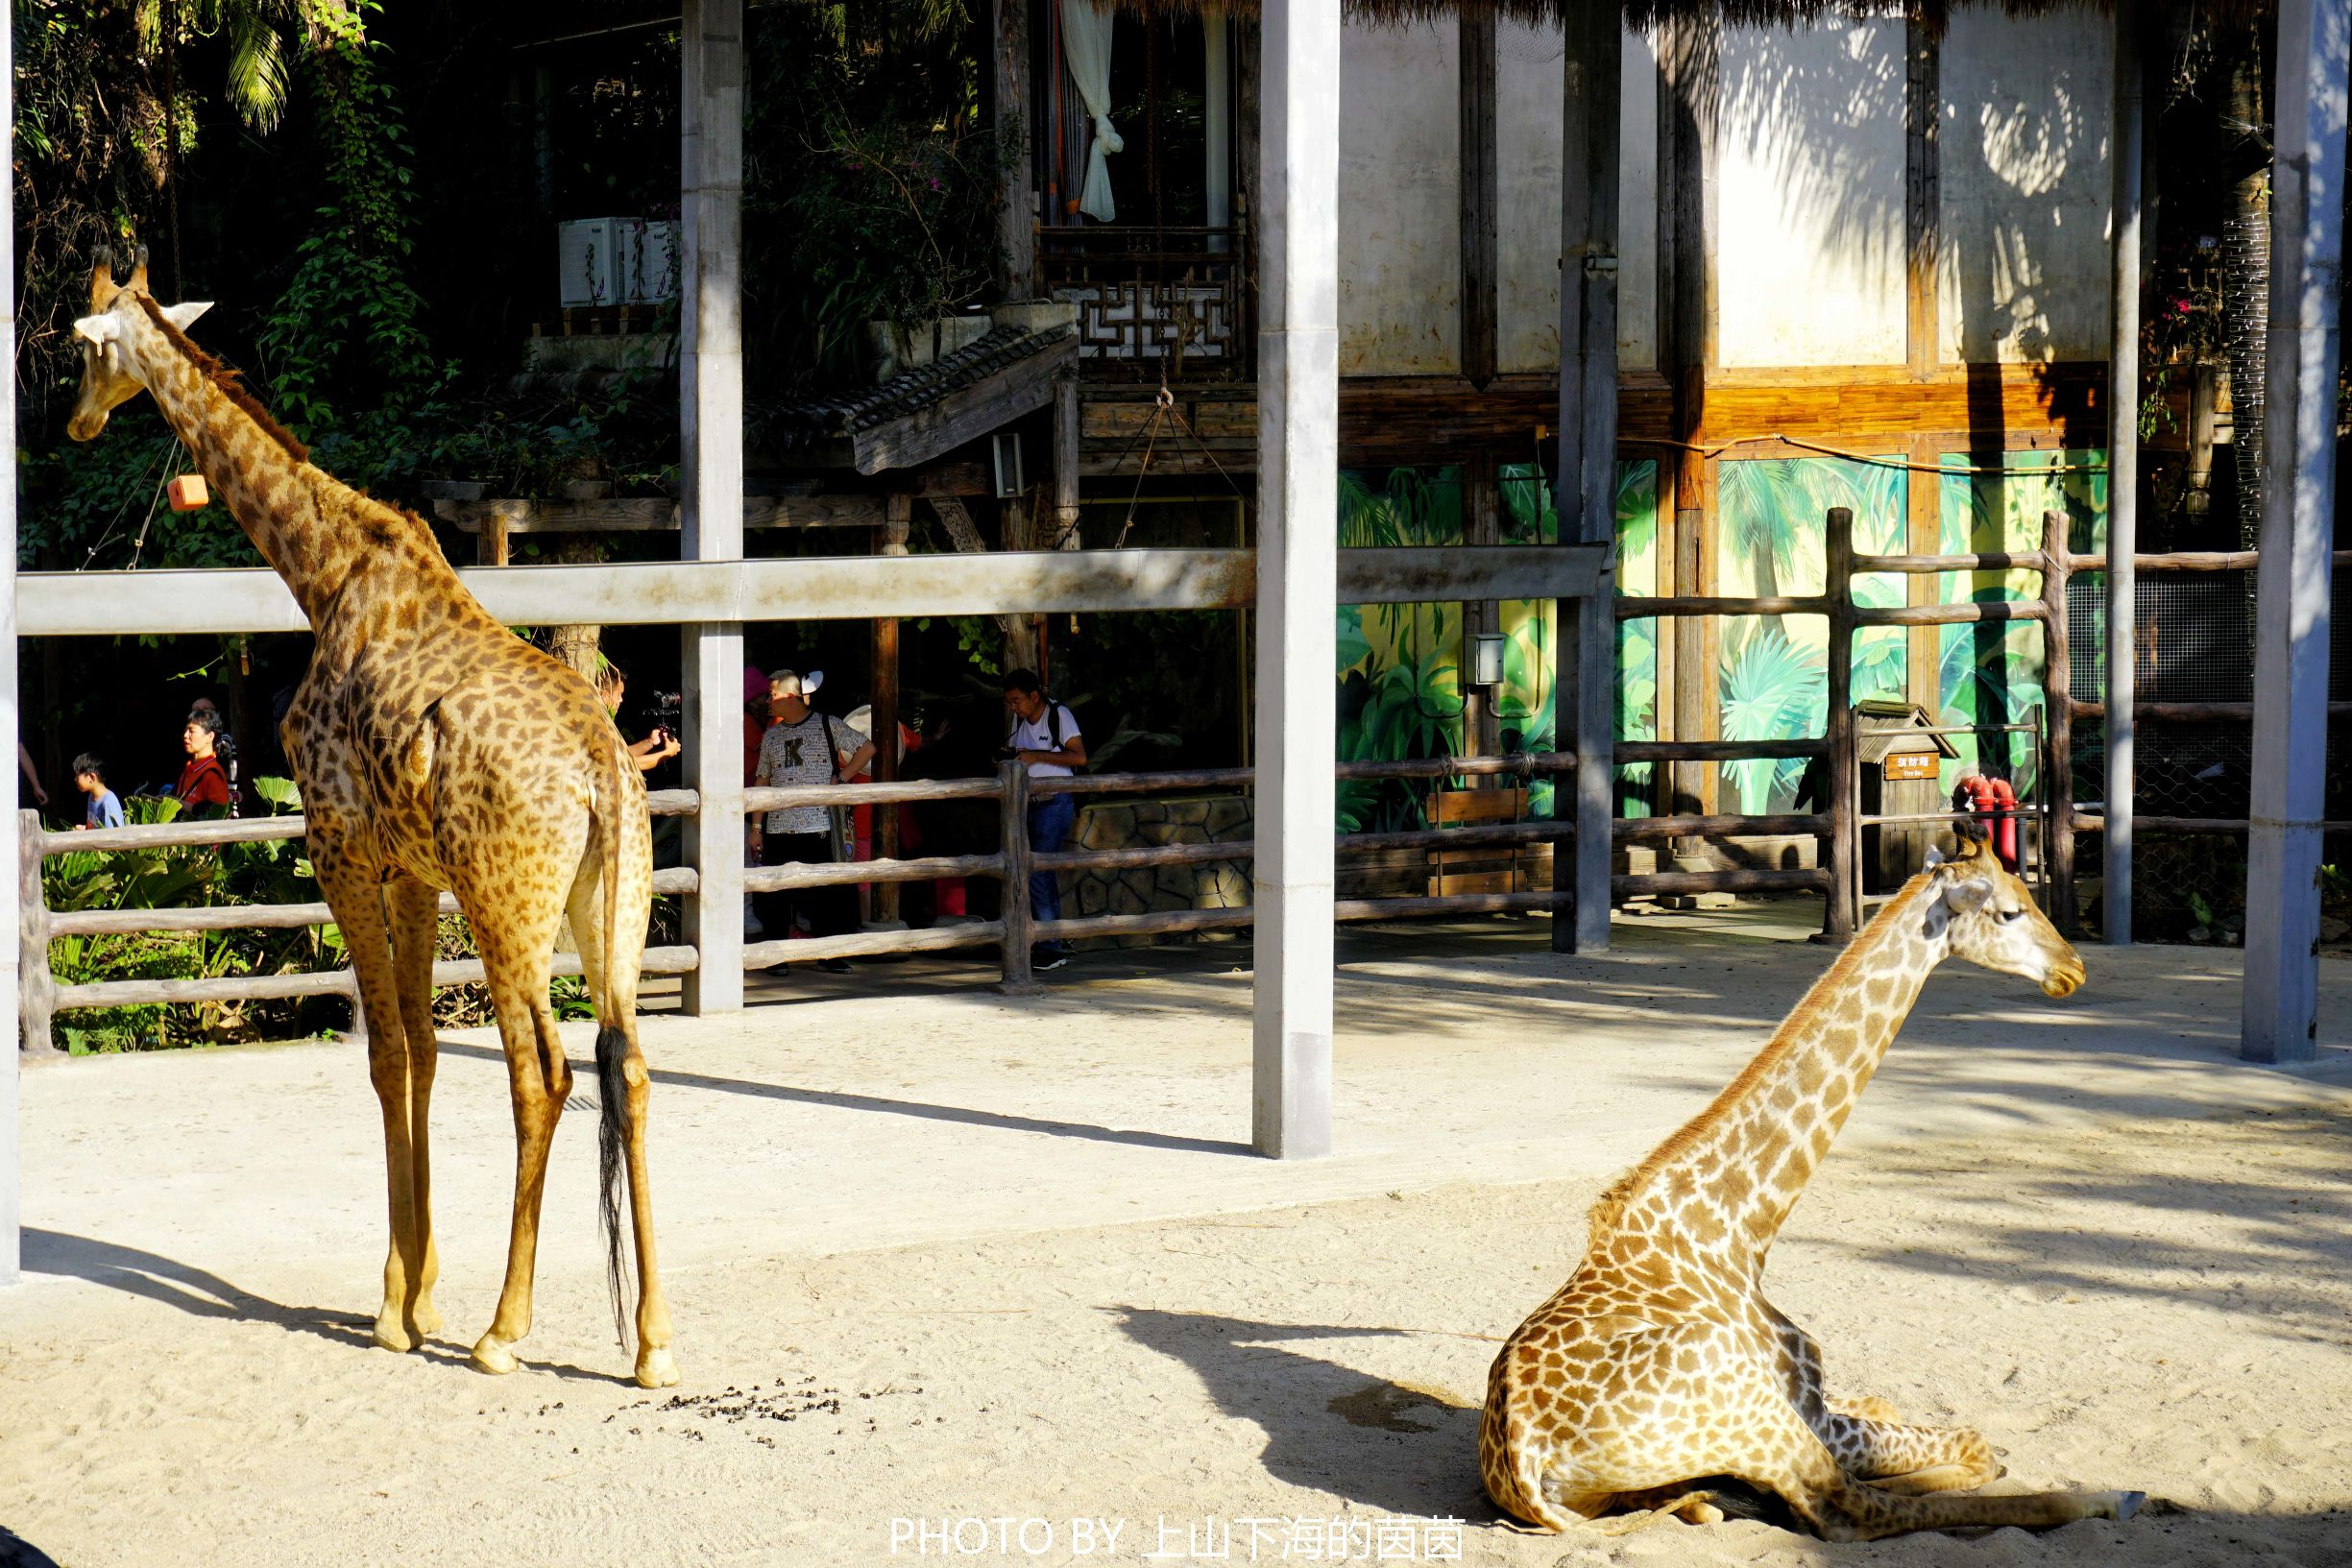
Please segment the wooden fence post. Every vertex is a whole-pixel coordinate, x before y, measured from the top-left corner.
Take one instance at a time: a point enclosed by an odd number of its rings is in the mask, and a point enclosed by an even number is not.
[[[2063,511],[2045,511],[2042,549],[2046,558],[2043,578],[2045,662],[2045,724],[2048,736],[2048,778],[2043,784],[2049,806],[2049,843],[2044,847],[2050,909],[2044,911],[2062,933],[2074,935],[2078,922],[2074,886],[2073,796],[2072,743],[2071,643],[2067,611],[2068,583],[2072,570],[2068,520]]]
[[[1827,514],[1825,547],[1826,592],[1831,602],[1827,658],[1827,805],[1831,830],[1822,843],[1829,878],[1823,936],[1833,941],[1851,940],[1856,926],[1855,868],[1858,865],[1859,840],[1855,788],[1855,749],[1851,692],[1855,619],[1853,518],[1849,508],[1831,508]]]
[[[55,1054],[52,1027],[56,988],[48,959],[49,925],[41,882],[43,825],[37,810],[19,810],[20,907],[19,912],[19,1006],[23,1049],[35,1055]]]
[[[1001,853],[1004,864],[1002,903],[1002,988],[1008,992],[1027,991],[1033,986],[1031,963],[1031,923],[1028,893],[1031,856],[1026,822],[1029,789],[1029,766],[1016,758],[1001,764]]]

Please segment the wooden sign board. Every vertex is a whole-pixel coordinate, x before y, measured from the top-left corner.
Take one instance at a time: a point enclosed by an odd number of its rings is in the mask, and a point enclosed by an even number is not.
[[[1938,777],[1940,757],[1936,752],[1890,755],[1884,760],[1882,776],[1885,781],[1933,780]]]

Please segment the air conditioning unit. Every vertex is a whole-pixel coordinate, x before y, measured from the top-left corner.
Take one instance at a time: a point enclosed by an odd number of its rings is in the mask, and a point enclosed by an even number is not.
[[[678,224],[673,221],[640,221],[634,224],[634,242],[627,298],[633,302],[650,303],[674,299],[678,294],[681,237]]]
[[[633,219],[600,218],[558,223],[559,299],[566,307],[621,303],[634,268]]]

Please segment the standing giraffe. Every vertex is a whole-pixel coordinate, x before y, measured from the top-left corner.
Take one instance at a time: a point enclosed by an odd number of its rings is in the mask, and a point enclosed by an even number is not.
[[[598,1022],[600,1203],[617,1329],[623,1330],[619,1188],[624,1150],[639,1273],[636,1380],[648,1388],[675,1384],[669,1317],[658,1279],[643,1136],[648,1080],[635,1033],[636,993],[650,901],[648,811],[641,779],[600,702],[577,675],[504,629],[467,591],[421,519],[355,493],[308,462],[305,449],[183,333],[208,304],[158,305],[150,295],[142,249],[128,284],[118,287],[104,251],[91,275],[89,313],[76,323],[85,363],[70,436],[96,439],[113,408],[146,390],[263,557],[289,586],[315,632],[315,652],[280,731],[303,797],[309,857],[356,971],[385,1138],[391,1239],[376,1340],[407,1351],[439,1328],[426,1126],[437,1048],[429,1008],[439,890],[453,891],[481,955],[509,1070],[519,1153],[508,1266],[494,1322],[472,1350],[478,1367],[507,1373],[531,1321],[535,1252],[547,1150],[572,1079],[549,1004],[550,953],[568,914]]]
[[[1509,1514],[1559,1531],[1617,1507],[1644,1510],[1631,1525],[1673,1513],[1695,1522],[1719,1518],[1708,1483],[1726,1479],[1779,1495],[1812,1529],[1831,1540],[1867,1539],[1922,1529],[2010,1525],[2044,1528],[2090,1517],[2129,1518],[2142,1493],[1959,1496],[2002,1473],[1984,1438],[1974,1431],[1903,1425],[1882,1401],[1826,1399],[1816,1343],[1765,1299],[1759,1287],[1769,1247],[1937,964],[1950,954],[2031,980],[2062,999],[2086,978],[2080,959],[1980,840],[1911,880],[1800,1001],[1763,1049],[1711,1103],[1607,1191],[1592,1208],[1586,1257],[1568,1282],[1510,1337],[1494,1363],[1479,1437],[1486,1491]]]

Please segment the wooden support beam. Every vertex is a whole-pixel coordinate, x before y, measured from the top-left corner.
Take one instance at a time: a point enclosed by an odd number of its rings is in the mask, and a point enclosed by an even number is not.
[[[878,617],[874,622],[872,690],[873,780],[880,784],[897,782],[899,772],[900,622],[896,617]],[[904,557],[909,550],[912,496],[893,495],[886,498],[885,522],[878,543],[878,554]],[[897,805],[878,804],[871,806],[873,856],[880,859],[895,859],[900,850]],[[889,923],[900,919],[900,889],[894,881],[877,885],[875,914],[879,922]]]
[[[1827,695],[1826,736],[1827,803],[1831,831],[1821,840],[1820,863],[1831,873],[1825,904],[1824,936],[1836,943],[1850,940],[1856,930],[1859,846],[1856,751],[1851,687],[1855,620],[1853,592],[1853,514],[1848,508],[1831,508],[1826,515],[1825,577],[1831,607],[1826,651]]]
[[[1083,547],[1080,528],[1081,396],[1075,371],[1065,373],[1055,383],[1054,398],[1053,482],[1055,489],[1055,511],[1051,547],[1073,549]]]
[[[2067,613],[2068,555],[2068,519],[2064,511],[2052,509],[2044,514],[2043,552],[2049,565],[2043,573],[2045,676],[2045,715],[2049,778],[2044,781],[2044,796],[2049,803],[2049,842],[2043,847],[2047,859],[2044,874],[2051,907],[2044,912],[2064,934],[2073,935],[2078,924],[2074,880],[2074,824],[2072,740],[2073,708],[2071,676],[2071,635]]]
[[[1497,370],[1499,266],[1496,14],[1491,9],[1465,7],[1457,17],[1459,82],[1459,251],[1461,285],[1459,303],[1460,360],[1463,374],[1472,387],[1483,389]]]
[[[1573,795],[1574,853],[1553,856],[1554,891],[1574,894],[1573,909],[1552,921],[1553,950],[1595,953],[1608,948],[1612,897],[1610,877],[1613,792],[1614,696],[1617,685],[1612,557],[1617,432],[1618,218],[1623,23],[1615,6],[1586,5],[1564,12],[1564,78],[1559,475],[1555,487],[1560,543],[1599,547],[1603,564],[1595,596],[1557,600],[1559,723],[1577,758]]]
[[[1905,26],[1906,77],[1904,102],[1906,133],[1905,184],[1906,194],[1906,359],[1913,373],[1932,372],[1939,360],[1937,258],[1940,220],[1940,33],[1915,6],[1908,13]]]
[[[2352,57],[2352,0],[2278,0],[2268,350],[2266,382],[2267,449],[2258,599],[2242,1055],[2262,1062],[2308,1062],[2316,1056],[2318,878],[2325,788],[2336,464],[2348,57]]]
[[[471,501],[438,500],[433,503],[435,518],[477,537],[477,565],[508,565],[508,537],[520,533],[559,534],[662,532],[681,528],[682,504],[663,496],[571,501],[503,497]],[[835,494],[814,495],[745,496],[740,504],[743,528],[804,528],[880,527],[884,519],[884,497],[874,494]]]

